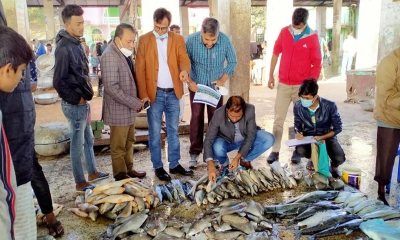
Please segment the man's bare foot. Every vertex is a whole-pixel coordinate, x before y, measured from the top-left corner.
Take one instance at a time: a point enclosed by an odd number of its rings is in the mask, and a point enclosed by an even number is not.
[[[59,237],[63,235],[64,233],[64,229],[61,223],[58,221],[57,220],[53,212],[46,214],[45,218],[48,230],[50,235],[54,237]]]
[[[89,174],[88,178],[88,182],[91,182],[103,179],[110,177],[110,174],[109,173],[101,172],[96,172],[92,174]]]
[[[91,186],[91,184],[90,183],[85,181],[85,182],[77,184],[76,185],[76,190],[79,191],[80,191],[86,187]]]

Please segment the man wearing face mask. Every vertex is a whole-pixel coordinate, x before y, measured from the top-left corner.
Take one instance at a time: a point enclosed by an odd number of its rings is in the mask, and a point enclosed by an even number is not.
[[[327,152],[331,161],[331,169],[332,177],[336,178],[340,177],[337,171],[338,166],[342,164],[346,160],[344,152],[337,140],[336,136],[342,131],[342,122],[335,103],[331,101],[318,96],[318,85],[314,79],[306,79],[299,88],[298,96],[300,97],[300,101],[297,101],[294,105],[294,122],[296,133],[296,138],[301,140],[305,136],[313,136],[315,140],[320,141],[324,140],[326,144]],[[311,144],[297,146],[295,151],[298,156],[301,157],[311,158]],[[309,160],[307,164],[307,170],[314,170],[312,162]]]
[[[132,26],[126,23],[122,23],[116,27],[114,39],[104,51],[101,58],[102,76],[104,86],[103,107],[103,115],[104,123],[110,126],[110,141],[113,175],[116,181],[132,177],[142,178],[147,174],[141,171],[135,171],[133,168],[133,145],[135,141],[135,128],[134,123],[137,112],[141,110],[142,106],[142,101],[138,98],[135,74],[131,57],[134,47],[136,32]]]
[[[308,16],[308,10],[303,8],[297,8],[292,15],[292,24],[283,28],[280,33],[275,43],[272,56],[269,75],[268,88],[273,89],[275,85],[274,72],[280,53],[281,55],[279,70],[279,80],[275,104],[273,130],[273,134],[276,140],[271,152],[266,161],[271,164],[275,161],[279,160],[279,154],[282,138],[284,121],[285,121],[290,102],[294,103],[299,100],[298,93],[299,87],[304,79],[312,78],[318,80],[321,70],[321,66],[322,58],[320,52],[320,47],[318,37],[315,31],[311,30],[307,24]],[[301,158],[294,151],[291,160],[293,164],[300,163]]]
[[[203,149],[204,127],[204,112],[206,107],[208,119],[208,123],[210,123],[215,110],[222,106],[223,99],[222,96],[216,108],[205,104],[193,102],[194,96],[198,89],[197,84],[202,84],[212,88],[224,86],[225,83],[234,72],[237,64],[236,54],[232,44],[228,36],[219,31],[219,23],[217,19],[213,18],[205,18],[202,24],[201,31],[192,34],[188,36],[186,43],[188,54],[191,61],[191,72],[188,84],[190,91],[191,119],[190,120],[190,141],[191,143],[189,151],[190,155],[189,166],[191,168],[197,167],[199,155]],[[216,165],[219,165],[218,161],[215,161]],[[225,67],[225,60],[227,63]]]
[[[155,170],[155,174],[160,180],[169,181],[172,177],[164,170],[161,155],[161,126],[163,113],[165,114],[167,131],[169,172],[172,174],[193,175],[193,171],[184,169],[179,163],[180,157],[180,145],[178,133],[179,115],[180,112],[179,101],[183,96],[183,82],[187,82],[190,71],[190,61],[187,54],[183,36],[168,31],[171,23],[172,16],[170,12],[164,8],[159,8],[153,13],[154,26],[154,30],[145,34],[140,37],[136,59],[136,74],[140,98],[145,102],[149,100],[151,104],[147,112],[149,128],[149,146],[152,164]]]

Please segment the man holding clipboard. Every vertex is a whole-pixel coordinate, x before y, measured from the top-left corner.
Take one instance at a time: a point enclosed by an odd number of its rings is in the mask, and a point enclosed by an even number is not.
[[[296,136],[296,140],[305,140],[305,138],[312,136],[313,139],[317,141],[325,141],[326,146],[329,157],[331,159],[332,177],[336,178],[340,177],[337,171],[338,166],[342,164],[346,160],[344,152],[337,140],[336,135],[342,131],[342,122],[335,103],[331,101],[318,96],[318,85],[314,79],[308,79],[303,81],[302,85],[300,86],[298,95],[301,99],[294,104],[294,116]],[[296,154],[302,157],[311,158],[311,143],[296,146]],[[313,164],[310,160],[307,164],[307,170],[314,170]]]

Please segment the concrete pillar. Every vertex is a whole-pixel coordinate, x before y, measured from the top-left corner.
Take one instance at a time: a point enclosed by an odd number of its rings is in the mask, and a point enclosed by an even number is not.
[[[225,85],[229,90],[229,95],[241,95],[247,102],[249,98],[250,81],[249,77],[250,57],[249,50],[250,46],[251,20],[251,16],[250,12],[251,8],[251,0],[209,0],[210,12],[210,16],[218,19],[220,26],[220,31],[228,35],[233,43],[237,56],[237,61],[238,63],[235,72]],[[229,98],[225,96],[225,101]]]
[[[186,6],[182,6],[184,7],[180,7],[180,14],[181,22],[180,26],[181,28],[181,32],[182,36],[186,39],[189,34],[189,26],[190,28],[189,22],[189,18],[188,7]]]
[[[359,11],[358,29],[357,36],[357,43],[358,51],[356,57],[356,69],[362,68],[366,68],[374,66],[377,64],[377,60],[379,39],[379,33],[381,14],[381,8],[382,0],[360,0]]]
[[[62,17],[62,12],[64,8],[65,7],[61,6],[57,8],[56,16],[55,16],[57,20],[57,13],[58,15],[58,20],[59,28],[58,28],[59,30],[57,32],[62,29],[65,29],[64,23]],[[57,22],[56,25],[56,30],[58,26],[57,27]]]
[[[267,42],[267,48],[266,52],[264,74],[265,72],[265,78],[262,85],[266,86],[269,80],[270,62],[272,57],[274,44],[282,28],[291,24],[291,18],[294,10],[293,5],[293,0],[267,0],[267,19],[266,34],[265,38]],[[279,62],[275,69],[275,79],[277,82],[278,78],[277,73],[279,69]]]
[[[400,2],[396,2],[392,0],[382,0],[381,5],[381,13],[380,24],[379,39],[378,58],[378,62],[387,55],[393,50],[400,46],[400,38],[398,37],[400,32],[400,25],[398,21],[398,16],[400,13]]]
[[[27,4],[25,0],[8,0],[6,1],[2,1],[3,6],[7,21],[8,26],[15,30],[16,31],[20,34],[29,42],[30,42],[30,33],[28,17],[27,12]]]
[[[210,12],[209,16],[215,18],[219,19],[218,18],[218,0],[208,0],[208,3]]]
[[[53,0],[43,0],[44,10],[45,14],[46,32],[46,40],[49,41],[53,40],[54,39],[56,35],[55,28],[54,13]]]
[[[332,40],[332,72],[334,73],[338,73],[338,68],[340,64],[339,62],[340,50],[340,43],[341,23],[341,16],[342,0],[334,0],[333,11],[333,19]]]
[[[326,7],[317,7],[316,10],[316,29],[314,30],[317,30],[320,36],[326,39]]]
[[[157,1],[157,4],[154,4],[154,1],[151,1],[147,0],[145,1],[141,1],[142,5],[142,18],[141,20],[143,33],[146,33],[153,30],[154,28],[154,24],[153,17],[154,11],[158,8],[163,7],[170,11],[172,15],[172,18],[171,25],[174,24],[180,25],[181,22],[180,17],[180,1],[178,0],[169,0]]]

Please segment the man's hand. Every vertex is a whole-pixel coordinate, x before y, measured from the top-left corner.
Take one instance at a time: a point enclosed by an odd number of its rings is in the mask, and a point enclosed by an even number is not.
[[[296,132],[295,137],[296,139],[301,140],[304,138],[303,134],[300,132]]]
[[[216,181],[217,171],[213,160],[209,160],[207,163],[208,171],[208,177],[209,181],[213,182],[214,184]]]
[[[78,105],[85,105],[86,104],[86,100],[82,97],[81,96],[80,103],[79,101]]]
[[[318,141],[321,141],[325,139],[321,136],[314,136],[313,138]]]
[[[145,108],[144,107],[144,103],[147,101],[149,101],[151,100],[147,97],[142,99],[141,100],[142,105],[141,103],[141,109]]]
[[[181,71],[179,77],[180,75],[180,80],[183,82],[189,82],[188,73],[186,70],[183,70]]]
[[[195,92],[199,91],[198,90],[198,87],[196,83],[194,81],[190,81],[188,82],[188,86],[190,90],[190,91]]]
[[[216,80],[210,83],[212,84],[216,84],[216,86],[221,87],[219,86],[224,86],[225,82],[225,81],[218,79],[220,80]]]
[[[274,88],[275,84],[275,80],[273,76],[272,77],[270,76],[268,83],[268,87],[272,90]]]
[[[229,170],[232,171],[236,170],[237,169],[239,165],[240,157],[236,156],[231,162],[229,165]]]

